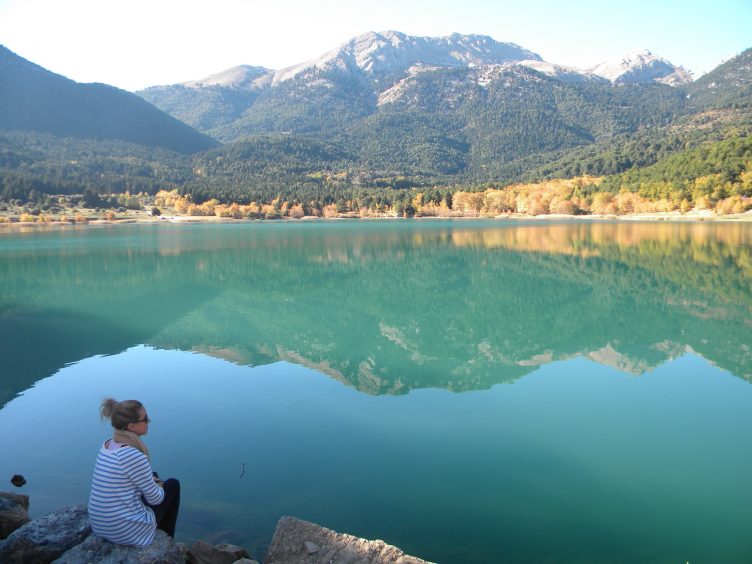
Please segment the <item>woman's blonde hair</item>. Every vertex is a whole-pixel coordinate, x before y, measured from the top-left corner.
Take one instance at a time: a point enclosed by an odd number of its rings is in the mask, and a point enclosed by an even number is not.
[[[142,403],[137,400],[127,400],[119,402],[112,398],[105,398],[102,402],[100,412],[102,418],[110,418],[112,426],[116,429],[123,430],[127,429],[128,424],[138,422],[141,417],[140,411],[143,407]]]

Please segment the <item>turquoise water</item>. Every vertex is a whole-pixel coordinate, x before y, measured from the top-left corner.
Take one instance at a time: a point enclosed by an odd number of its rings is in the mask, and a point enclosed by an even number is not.
[[[177,539],[240,543],[261,559],[280,515],[292,515],[365,538],[381,538],[417,556],[440,562],[752,562],[752,448],[749,437],[752,421],[752,228],[739,224],[517,224],[509,222],[404,221],[128,226],[0,234],[0,340],[3,368],[0,372],[0,475],[25,474],[34,515],[86,500],[93,460],[109,428],[96,417],[102,396],[143,400],[153,421],[147,440],[160,475],[179,477],[184,487]]]

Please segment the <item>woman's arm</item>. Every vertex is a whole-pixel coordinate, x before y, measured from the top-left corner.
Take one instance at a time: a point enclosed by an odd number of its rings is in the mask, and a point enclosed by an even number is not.
[[[164,490],[158,486],[154,479],[151,467],[147,458],[143,453],[136,449],[131,447],[124,447],[119,449],[122,453],[120,458],[123,469],[143,495],[147,503],[151,505],[156,505],[162,502],[164,498]]]

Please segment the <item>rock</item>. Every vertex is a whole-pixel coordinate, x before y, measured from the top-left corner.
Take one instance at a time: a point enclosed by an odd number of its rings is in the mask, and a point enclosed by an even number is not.
[[[154,541],[147,547],[141,547],[118,545],[92,534],[80,544],[64,553],[55,563],[62,564],[183,564],[185,560],[184,546],[174,542],[172,538],[162,531],[157,529]]]
[[[202,540],[197,540],[188,550],[187,560],[192,564],[232,564],[240,559],[251,557],[245,549],[237,545],[227,544],[212,545]]]
[[[309,555],[314,554],[320,550],[320,547],[316,544],[310,541],[305,541],[304,544],[307,551]]]
[[[50,563],[71,548],[82,542],[91,531],[84,506],[80,506],[67,507],[27,523],[10,534],[6,540],[0,542],[0,562],[9,563],[24,563],[31,562],[42,564]]]
[[[233,564],[259,564],[258,561],[247,558],[241,558],[232,563]]]
[[[28,515],[29,499],[27,495],[0,492],[0,539],[4,539],[14,531],[31,520]]]
[[[17,487],[21,487],[27,483],[26,479],[21,475],[17,474],[12,476],[11,480],[11,484]]]
[[[28,510],[29,506],[29,496],[25,494],[19,494],[8,492],[0,492],[0,498],[11,501],[13,503],[20,505],[25,509]]]
[[[338,533],[315,524],[292,517],[282,517],[278,522],[269,550],[264,560],[265,564],[297,564],[301,563],[330,564],[349,564],[353,563],[374,564],[421,564],[427,561],[407,555],[403,551],[380,540],[371,540],[361,539],[350,535]],[[308,546],[315,545],[319,547],[318,552],[310,553]]]

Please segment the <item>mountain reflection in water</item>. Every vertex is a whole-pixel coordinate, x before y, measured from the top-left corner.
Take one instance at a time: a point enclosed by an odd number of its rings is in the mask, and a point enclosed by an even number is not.
[[[513,381],[551,361],[582,356],[638,375],[690,350],[747,381],[752,377],[752,229],[745,224],[667,223],[521,223],[432,221],[428,222],[359,222],[133,226],[23,234],[4,233],[0,238],[0,340],[5,366],[0,392],[1,403],[67,364],[93,355],[117,353],[138,344],[200,352],[250,366],[285,360],[315,369],[369,394],[403,394],[414,388],[435,387],[458,391],[487,388],[497,383]]]

